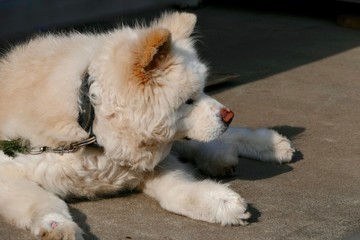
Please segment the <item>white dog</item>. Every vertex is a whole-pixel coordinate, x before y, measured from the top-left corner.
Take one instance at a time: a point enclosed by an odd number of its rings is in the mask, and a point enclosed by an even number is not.
[[[224,134],[234,115],[230,110],[202,92],[207,74],[207,67],[198,59],[191,36],[196,22],[196,16],[188,13],[173,13],[164,15],[147,26],[133,28],[125,27],[101,34],[89,34],[47,35],[35,38],[26,43],[16,47],[2,58],[0,64],[0,140],[3,145],[13,140],[22,146],[22,152],[10,157],[0,150],[0,215],[12,224],[29,230],[41,239],[82,239],[82,231],[73,220],[63,199],[70,197],[86,197],[90,199],[124,189],[138,189],[157,200],[161,206],[169,211],[200,220],[227,225],[243,225],[250,216],[246,202],[226,185],[207,180],[199,181],[192,176],[187,165],[177,161],[180,157],[192,162],[203,172],[213,176],[221,176],[232,173],[240,155],[267,161],[289,162],[292,158],[293,150],[288,139],[271,130],[263,129],[253,130],[241,128],[231,128]],[[88,146],[96,140],[98,146]]]

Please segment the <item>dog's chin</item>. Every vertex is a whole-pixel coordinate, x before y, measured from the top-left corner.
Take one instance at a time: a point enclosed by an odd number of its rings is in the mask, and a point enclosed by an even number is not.
[[[218,138],[228,129],[229,125],[230,124],[224,124],[224,125],[216,130],[213,129],[211,132],[207,132],[206,134],[199,136],[194,136],[190,134],[187,135],[182,139],[187,140],[194,140],[202,142],[209,142],[214,140]]]

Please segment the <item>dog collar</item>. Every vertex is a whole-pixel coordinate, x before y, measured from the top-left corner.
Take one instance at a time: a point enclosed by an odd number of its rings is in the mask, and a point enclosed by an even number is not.
[[[89,133],[89,137],[81,141],[76,142],[72,142],[69,146],[61,146],[56,148],[52,148],[47,146],[37,147],[31,147],[28,141],[22,139],[12,140],[0,140],[0,151],[2,151],[7,155],[13,157],[18,153],[35,155],[47,152],[58,153],[60,154],[76,152],[80,147],[87,146],[91,146],[100,147],[97,143],[95,135],[93,134],[92,127],[95,116],[94,108],[91,103],[89,95],[90,83],[89,79],[90,77],[88,73],[86,73],[83,78],[79,92],[79,110],[78,123],[85,131]]]
[[[79,105],[79,111],[78,122],[81,127],[87,132],[91,135],[93,135],[92,128],[92,126],[95,116],[93,105],[91,103],[89,93],[90,85],[89,81],[90,75],[86,72],[84,77],[83,77],[79,93],[79,100],[80,104]]]

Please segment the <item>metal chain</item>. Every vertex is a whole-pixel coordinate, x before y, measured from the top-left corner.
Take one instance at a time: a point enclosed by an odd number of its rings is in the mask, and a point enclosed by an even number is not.
[[[61,154],[67,153],[71,153],[75,152],[81,147],[89,145],[96,142],[96,138],[95,135],[84,140],[76,142],[71,143],[69,146],[61,146],[56,148],[52,148],[47,146],[38,147],[34,147],[28,150],[28,153],[32,155],[36,155],[44,153],[57,153],[63,155]]]

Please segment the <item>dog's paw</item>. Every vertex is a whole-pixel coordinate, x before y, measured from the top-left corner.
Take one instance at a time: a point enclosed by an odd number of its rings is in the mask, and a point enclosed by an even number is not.
[[[204,167],[200,167],[198,166],[199,171],[200,169],[201,174],[208,176],[212,178],[216,178],[229,177],[233,176],[237,173],[236,172],[237,163],[233,163],[235,164],[225,162],[221,164],[218,164],[218,162],[214,162],[214,164],[210,164]]]
[[[273,136],[272,141],[273,146],[272,150],[268,153],[266,154],[271,158],[269,159],[273,158],[273,160],[280,162],[289,162],[292,160],[293,154],[295,150],[296,149],[292,148],[290,140],[285,137],[274,131],[271,132],[273,132]]]
[[[198,148],[198,152],[196,156],[196,165],[205,175],[213,177],[218,177],[231,176],[236,173],[236,167],[238,164],[239,159],[238,158],[238,153],[235,145],[220,141],[221,140],[215,140],[208,143],[204,143]]]
[[[255,132],[254,136],[253,136],[255,140],[253,144],[255,143],[254,149],[256,149],[255,158],[264,161],[272,161],[281,163],[285,162],[289,162],[292,160],[293,154],[295,150],[292,148],[290,140],[273,130],[267,129],[257,129]]]
[[[40,240],[83,240],[82,234],[83,232],[76,223],[72,221],[70,215],[64,215],[56,213],[50,213],[38,219],[35,223],[35,228],[33,229],[36,236],[38,236]]]
[[[247,219],[249,219],[251,215],[247,210],[247,204],[244,199],[234,192],[231,193],[226,195],[220,196],[215,196],[214,200],[217,205],[217,209],[215,217],[215,222],[219,223],[224,226],[227,225],[247,225]]]
[[[54,221],[50,223],[50,229],[49,227],[43,228],[40,230],[39,237],[40,240],[83,240],[82,233],[83,233],[76,223],[72,222],[73,221],[62,222],[60,223]]]
[[[198,214],[198,219],[206,221],[215,223],[219,223],[224,226],[227,225],[247,225],[247,219],[249,219],[251,215],[247,210],[247,203],[241,196],[227,187],[229,186],[207,181],[202,183],[204,188],[203,191],[200,191],[202,200],[199,202],[203,202],[201,207],[200,205],[194,213]]]

